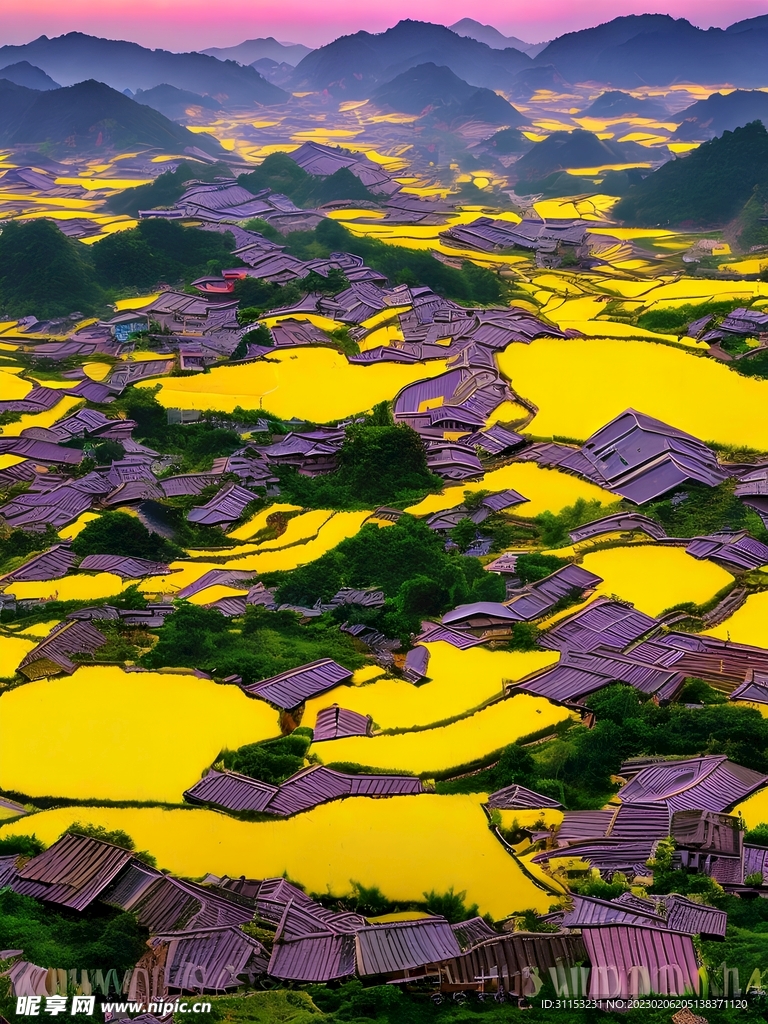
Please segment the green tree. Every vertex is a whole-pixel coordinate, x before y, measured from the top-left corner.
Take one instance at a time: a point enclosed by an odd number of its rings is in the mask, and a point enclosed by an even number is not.
[[[451,539],[456,543],[461,551],[466,551],[474,543],[478,532],[476,524],[469,517],[464,516],[450,532]]]
[[[95,269],[103,286],[116,289],[147,289],[164,280],[169,282],[190,281],[199,276],[218,272],[233,261],[231,253],[235,246],[233,236],[228,232],[222,234],[184,226],[175,221],[159,218],[148,218],[140,221],[136,228],[111,234],[92,246]]]
[[[273,338],[268,328],[263,324],[258,324],[255,328],[244,334],[232,354],[230,359],[237,360],[248,357],[248,349],[249,345],[258,345],[270,348],[273,344]]]
[[[677,225],[684,222],[695,225],[712,225],[723,224],[734,218],[750,199],[756,186],[768,185],[768,134],[761,121],[755,121],[703,144],[683,159],[669,161],[632,188],[613,210],[614,216],[636,225]]]
[[[233,752],[225,752],[223,756],[224,765],[229,769],[273,785],[278,785],[301,769],[311,742],[311,732],[305,733],[301,730],[296,730],[288,736],[253,744],[246,745]]]
[[[177,557],[181,550],[158,534],[150,533],[138,518],[123,512],[115,512],[107,511],[102,513],[97,519],[91,520],[73,540],[72,547],[75,553],[83,557],[90,554],[107,554],[143,558],[160,561]]]
[[[76,311],[87,315],[93,313],[104,300],[93,266],[92,255],[88,247],[64,235],[51,220],[35,219],[25,223],[15,220],[4,220],[0,237],[0,306],[7,316],[17,318],[32,314],[40,318],[64,316]]]
[[[478,916],[479,910],[477,903],[469,905],[465,904],[466,891],[455,892],[452,886],[446,892],[441,894],[433,890],[424,893],[426,908],[430,913],[443,916],[451,923],[458,923]]]

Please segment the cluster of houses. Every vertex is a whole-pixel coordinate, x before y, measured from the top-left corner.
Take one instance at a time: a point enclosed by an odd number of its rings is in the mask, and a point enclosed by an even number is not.
[[[583,269],[593,269],[622,260],[637,258],[648,259],[648,253],[630,241],[611,236],[609,223],[579,218],[545,219],[532,208],[525,210],[523,219],[518,223],[502,218],[480,217],[469,224],[454,225],[440,233],[440,237],[445,245],[457,250],[493,254],[524,250],[533,253],[537,267],[544,268],[568,267],[577,265]]]
[[[278,494],[281,466],[311,477],[335,471],[348,426],[290,423],[290,431],[270,436],[272,420],[248,424],[242,447],[204,472],[172,474],[173,460],[134,439],[137,423],[101,412],[131,384],[174,371],[196,372],[231,356],[247,332],[237,321],[235,282],[248,276],[280,284],[341,271],[347,283],[337,295],[308,292],[295,305],[272,311],[271,346],[247,343],[247,359],[261,359],[275,349],[330,343],[311,316],[333,318],[361,348],[351,363],[447,361],[444,373],[406,386],[393,398],[393,419],[419,434],[429,468],[449,483],[479,478],[492,466],[519,459],[572,473],[639,507],[692,484],[714,487],[736,477],[736,495],[768,523],[768,466],[724,464],[703,441],[633,409],[626,410],[579,445],[531,442],[520,432],[528,421],[485,426],[494,410],[509,401],[536,412],[499,373],[494,353],[542,337],[572,337],[521,307],[465,308],[422,286],[394,285],[354,254],[332,253],[327,259],[299,260],[270,238],[229,222],[258,217],[285,231],[314,224],[319,216],[268,190],[254,196],[232,179],[190,183],[174,209],[141,214],[197,220],[208,230],[232,232],[238,266],[195,282],[196,294],[164,289],[150,305],[92,324],[19,321],[17,339],[32,358],[55,362],[131,352],[137,334],[150,334],[157,359],[118,363],[101,382],[76,369],[61,369],[65,388],[36,383],[24,398],[0,401],[0,414],[47,413],[65,396],[85,403],[62,419],[0,438],[3,527],[31,532],[66,528],[85,512],[134,507],[181,497],[196,499],[186,517],[191,524],[228,530],[245,518],[255,499]],[[66,835],[36,858],[0,857],[0,887],[80,912],[97,903],[133,912],[149,935],[146,953],[131,973],[124,992],[132,1001],[196,991],[223,993],[264,978],[280,983],[329,982],[353,977],[397,983],[425,982],[445,992],[491,991],[529,997],[545,977],[577,998],[701,991],[696,937],[723,938],[725,913],[677,894],[596,899],[573,894],[530,932],[477,919],[453,925],[439,915],[376,923],[355,912],[330,910],[285,879],[218,878],[194,882],[153,869],[127,850],[86,836]],[[645,759],[622,766],[623,785],[612,805],[600,811],[566,811],[558,828],[529,830],[537,865],[561,876],[575,859],[609,879],[616,873],[647,881],[659,842],[673,837],[675,865],[707,875],[735,895],[764,896],[768,890],[767,850],[744,842],[740,819],[730,812],[768,779],[719,755],[682,760]],[[677,699],[688,677],[702,678],[737,700],[768,705],[768,650],[674,629],[686,614],[654,618],[615,598],[599,597],[539,633],[539,646],[559,653],[558,662],[507,686],[502,699],[524,692],[564,705],[590,720],[586,697],[618,681],[661,703]],[[342,625],[376,661],[416,685],[429,678],[429,642],[443,641],[459,649],[510,639],[519,623],[534,623],[593,596],[602,579],[574,563],[524,586],[516,574],[520,552],[512,550],[484,565],[506,580],[505,600],[462,605],[427,623],[404,658],[393,656],[400,644],[367,624]],[[277,785],[215,765],[183,793],[188,803],[234,815],[284,818],[348,797],[418,797],[430,784],[412,775],[347,773],[314,763]],[[344,737],[374,738],[372,717],[344,707],[339,689],[352,681],[348,669],[327,657],[251,684],[234,675],[222,681],[273,707],[287,730],[297,725],[306,702],[334,690],[335,702],[318,712],[311,743],[321,759],[323,742]],[[29,681],[72,671],[107,643],[106,623],[156,630],[174,608],[169,594],[137,611],[104,605],[73,611],[24,657],[17,669]],[[443,241],[457,248],[493,253],[515,246],[533,250],[542,266],[572,255],[596,259],[586,221],[550,224],[529,216],[519,224],[485,218],[443,232]],[[680,541],[649,515],[627,509],[573,529],[574,544],[619,532],[645,534],[657,543],[682,545],[695,558],[712,560],[740,577],[768,563],[768,546],[739,530]],[[345,166],[382,199],[389,222],[436,223],[445,212],[441,204],[403,193],[379,165],[356,155],[307,142],[290,156],[308,173],[324,177]],[[62,579],[70,573],[108,572],[129,580],[168,576],[172,569],[161,562],[99,554],[79,558],[65,541],[32,556],[0,579],[0,608],[15,608],[14,584]],[[252,606],[276,608],[275,593],[247,570],[213,568],[173,595],[183,601],[215,585],[239,591],[208,605],[231,619]],[[446,537],[465,518],[475,523],[479,535],[466,554],[489,554],[481,525],[493,515],[511,514],[527,497],[508,488],[427,516],[427,526]],[[768,316],[738,309],[711,330],[711,319],[690,327],[711,340],[762,333]],[[560,809],[550,797],[514,785],[489,796],[490,812]],[[9,976],[16,995],[50,994],[51,974],[13,952]],[[333,608],[381,608],[383,592],[342,589],[328,602],[297,610],[305,622]],[[82,465],[106,441],[118,442],[125,454],[87,472]],[[706,621],[730,614],[747,593],[737,585]],[[247,927],[254,922],[272,938],[257,941]],[[19,186],[42,187],[23,167]],[[399,509],[377,509],[378,519],[398,519]]]
[[[399,915],[401,919],[369,919],[338,901],[332,910],[284,878],[251,879],[208,875],[196,882],[151,867],[127,849],[84,835],[65,834],[46,851],[30,859],[12,855],[0,858],[0,885],[48,904],[82,912],[98,903],[132,913],[148,934],[146,953],[122,979],[84,972],[64,979],[86,994],[109,994],[110,984],[126,998],[147,1003],[186,993],[226,994],[269,978],[277,984],[328,983],[358,977],[367,982],[417,985],[435,992],[501,993],[523,999],[537,994],[547,981],[564,997],[627,998],[657,993],[679,996],[709,992],[697,939],[723,939],[727,922],[725,911],[676,893],[656,896],[640,895],[652,881],[655,848],[670,835],[674,840],[673,866],[709,876],[731,894],[760,896],[768,885],[768,850],[744,842],[741,821],[727,810],[768,783],[768,777],[730,762],[723,754],[683,760],[639,759],[623,765],[619,797],[604,811],[564,811],[560,825],[527,829],[534,861],[548,871],[584,873],[584,864],[609,881],[619,873],[635,886],[610,901],[551,888],[553,907],[530,931],[514,916],[493,926],[480,917],[451,924],[438,914]],[[229,772],[211,771],[186,797],[236,813],[296,814],[331,799],[360,795],[381,798],[419,794],[423,784],[414,777],[346,775],[316,766],[275,787]],[[56,991],[58,973],[24,960],[22,950],[5,951],[13,995],[49,995]],[[488,796],[489,827],[493,827],[493,811],[558,810],[562,806],[551,798],[514,784]]]

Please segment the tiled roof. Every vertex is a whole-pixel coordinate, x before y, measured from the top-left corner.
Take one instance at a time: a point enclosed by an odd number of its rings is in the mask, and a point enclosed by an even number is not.
[[[394,974],[461,955],[461,950],[455,934],[445,918],[435,917],[422,919],[369,926],[361,929],[356,933],[358,972],[362,976]]]
[[[251,696],[258,697],[286,710],[297,706],[306,700],[351,679],[352,672],[327,657],[304,665],[259,682],[243,686],[243,690]]]
[[[45,851],[28,861],[18,872],[18,884],[14,885],[15,891],[81,911],[91,904],[132,860],[132,854],[123,848],[91,838],[67,833]]]
[[[639,994],[661,993],[672,996],[681,996],[699,991],[698,963],[691,936],[673,931],[624,924],[582,928],[582,936],[592,968],[588,998],[595,999],[610,997],[626,998],[639,993],[630,989],[633,977],[637,983],[638,970],[644,969],[649,986]]]
[[[644,803],[664,801],[672,811],[691,809],[720,812],[725,811],[768,782],[768,777],[729,761],[725,755],[707,755],[691,759],[662,761],[642,769],[621,791],[621,798],[624,803],[639,801]]]
[[[60,673],[72,673],[77,667],[71,656],[77,654],[93,655],[95,651],[106,643],[104,635],[87,621],[73,620],[66,620],[52,630],[50,634],[25,656],[17,669],[31,680]]]
[[[371,717],[345,709],[334,703],[331,707],[320,710],[317,715],[313,733],[313,742],[317,742],[351,736],[362,736],[370,734],[372,723]]]

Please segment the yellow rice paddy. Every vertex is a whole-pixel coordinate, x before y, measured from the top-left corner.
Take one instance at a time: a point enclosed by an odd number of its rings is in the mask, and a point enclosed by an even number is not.
[[[67,576],[58,579],[46,581],[14,582],[7,586],[8,592],[14,594],[18,600],[36,598],[47,600],[70,601],[78,600],[83,601],[95,600],[116,595],[130,585],[131,581],[123,581],[119,576],[109,573],[99,573],[92,575],[86,574]]]
[[[353,762],[376,768],[408,771],[421,774],[442,771],[480,759],[525,736],[553,726],[567,719],[570,713],[542,698],[521,694],[492,705],[471,716],[442,727],[413,732],[372,737],[350,737],[313,744],[312,751],[325,762]]]
[[[271,515],[282,512],[300,511],[300,507],[287,503],[275,503],[259,511],[241,526],[231,531],[228,536],[235,540],[246,540],[254,536],[267,527],[267,520]]]
[[[742,815],[746,829],[752,828],[761,823],[768,823],[768,788],[762,788],[735,807],[730,813]]]
[[[696,357],[679,348],[641,342],[589,338],[573,340],[539,339],[528,346],[512,345],[498,357],[500,367],[519,393],[535,403],[540,410],[530,429],[540,436],[558,435],[584,439],[627,408],[633,408],[706,440],[768,450],[768,422],[763,411],[768,400],[768,382],[740,376],[714,360]]]
[[[585,569],[602,577],[604,582],[597,587],[598,593],[617,596],[632,603],[640,610],[650,615],[656,615],[673,606],[685,602],[704,603],[733,581],[733,577],[722,568],[707,560],[697,560],[687,554],[683,548],[652,545],[639,545],[606,549],[585,555],[582,564]]]
[[[706,632],[710,635],[721,639],[754,646],[768,647],[768,591],[749,596],[744,605],[731,616],[719,625]]]
[[[446,370],[443,360],[430,361],[427,365],[382,363],[366,366],[350,364],[344,355],[330,348],[316,347],[279,352],[265,360],[234,367],[213,368],[209,373],[183,378],[163,378],[157,397],[163,406],[204,410],[208,408],[230,413],[238,406],[251,409],[262,407],[283,418],[302,417],[315,422],[327,422],[369,409],[379,402],[390,399],[404,386],[418,380],[435,376]],[[158,381],[141,382],[138,386],[154,387]]]
[[[24,639],[20,637],[2,635],[0,639],[0,678],[9,678],[13,676],[19,664],[29,651],[36,647],[36,641]]]
[[[379,729],[422,727],[467,713],[502,694],[504,681],[521,679],[532,672],[558,661],[558,653],[547,651],[519,652],[495,652],[479,646],[461,652],[444,641],[422,645],[431,653],[427,672],[431,681],[416,686],[402,679],[385,678],[363,686],[340,686],[307,702],[301,725],[314,727],[318,711],[335,703],[342,707],[371,717]],[[315,749],[322,758],[326,744],[320,744]]]
[[[320,529],[316,536],[303,543],[297,543],[290,547],[282,547],[277,550],[266,550],[233,558],[224,563],[225,568],[254,570],[258,572],[265,572],[277,570],[289,570],[314,560],[333,548],[343,540],[356,534],[371,513],[366,511],[334,513]]]
[[[488,473],[480,479],[449,487],[439,494],[429,495],[419,503],[406,509],[409,513],[421,516],[451,508],[464,501],[464,492],[481,490],[498,491],[512,487],[529,500],[525,503],[514,507],[514,514],[531,518],[547,510],[557,513],[563,508],[572,505],[580,498],[589,501],[599,500],[604,506],[615,503],[617,499],[615,495],[577,477],[552,469],[541,468],[533,463],[513,463]]]
[[[181,802],[183,791],[199,780],[202,770],[211,764],[221,750],[279,735],[277,713],[265,703],[248,698],[236,687],[219,685],[189,674],[126,672],[114,665],[78,668],[74,675],[30,682],[0,696],[0,788],[22,792],[32,797],[49,795],[81,799],[140,800]]]
[[[489,831],[479,796],[440,796],[428,794],[377,800],[356,798],[330,803],[285,821],[250,823],[205,810],[70,808],[47,811],[0,828],[0,835],[33,833],[46,843],[54,841],[74,820],[126,831],[140,848],[156,856],[159,866],[181,875],[200,877],[209,872],[259,878],[287,874],[314,892],[349,893],[352,881],[379,887],[390,899],[422,901],[424,892],[466,891],[466,902],[478,902],[481,911],[501,917],[513,911],[531,908],[546,913],[553,896],[530,881]]]

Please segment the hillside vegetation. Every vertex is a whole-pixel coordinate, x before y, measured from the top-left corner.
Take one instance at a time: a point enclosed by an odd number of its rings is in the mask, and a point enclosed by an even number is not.
[[[755,188],[768,186],[768,133],[761,122],[756,121],[704,144],[685,158],[670,161],[630,189],[625,197],[614,209],[615,216],[627,223],[639,226],[712,226],[723,225],[737,216],[750,198]]]

